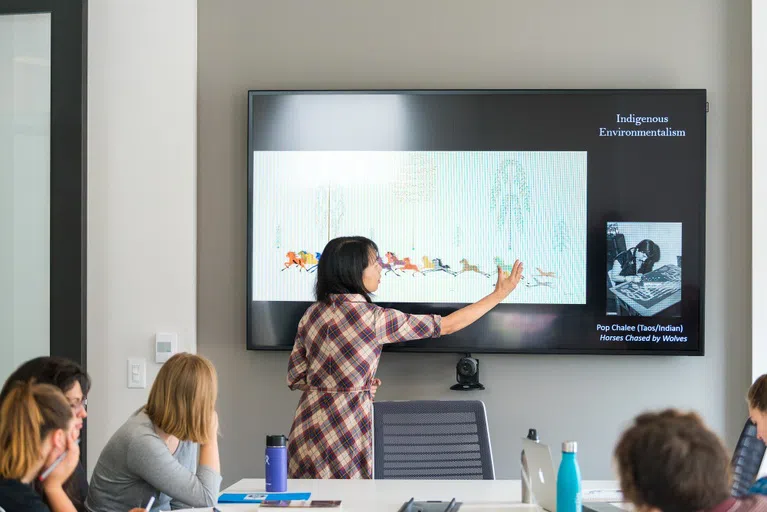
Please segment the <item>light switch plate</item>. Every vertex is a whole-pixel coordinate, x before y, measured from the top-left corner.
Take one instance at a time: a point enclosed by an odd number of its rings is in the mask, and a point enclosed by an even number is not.
[[[141,358],[129,358],[127,366],[127,388],[146,388],[146,360]]]

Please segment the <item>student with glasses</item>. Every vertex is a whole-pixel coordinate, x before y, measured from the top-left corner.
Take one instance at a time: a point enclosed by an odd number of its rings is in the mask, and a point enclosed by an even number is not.
[[[15,383],[20,382],[26,383],[34,379],[36,383],[53,385],[62,391],[75,417],[74,426],[76,437],[80,435],[87,413],[87,397],[91,384],[91,380],[87,373],[76,363],[68,359],[56,357],[39,357],[24,363],[14,371],[6,381],[0,393],[0,403],[6,398]],[[78,462],[77,466],[71,476],[65,481],[63,486],[64,490],[78,512],[85,512],[84,504],[88,491],[87,475],[82,463]],[[40,495],[46,497],[41,483],[37,482],[33,485]]]

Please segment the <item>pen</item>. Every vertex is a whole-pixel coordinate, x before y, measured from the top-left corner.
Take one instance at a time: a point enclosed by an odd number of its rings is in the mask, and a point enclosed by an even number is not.
[[[44,481],[52,472],[63,460],[67,456],[68,451],[64,451],[44,472],[40,475],[39,480]],[[77,444],[81,443],[79,437],[77,440]]]

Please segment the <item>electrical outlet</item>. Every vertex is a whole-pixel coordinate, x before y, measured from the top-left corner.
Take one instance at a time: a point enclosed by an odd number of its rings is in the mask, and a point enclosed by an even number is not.
[[[127,368],[127,388],[146,388],[146,360],[141,358],[129,358]]]

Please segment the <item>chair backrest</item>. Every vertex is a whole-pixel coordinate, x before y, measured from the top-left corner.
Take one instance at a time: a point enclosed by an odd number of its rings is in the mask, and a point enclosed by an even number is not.
[[[374,401],[374,479],[481,479],[494,480],[494,469],[485,407],[483,402],[474,400],[442,401],[438,400],[418,401]]]
[[[731,461],[733,476],[733,481],[731,490],[731,494],[736,497],[745,495],[754,482],[759,471],[766,448],[764,443],[757,438],[757,429],[755,424],[748,418],[744,426],[737,444]]]

